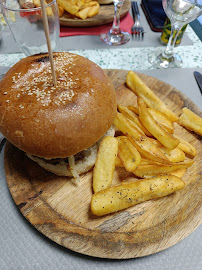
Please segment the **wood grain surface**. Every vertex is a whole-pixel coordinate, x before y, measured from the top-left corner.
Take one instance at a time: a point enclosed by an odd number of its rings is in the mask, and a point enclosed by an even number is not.
[[[60,25],[64,26],[75,27],[86,27],[103,25],[109,23],[113,22],[114,12],[114,7],[113,2],[112,4],[104,5],[100,5],[100,9],[99,13],[95,16],[91,18],[88,18],[84,20],[78,18],[66,12],[64,13],[62,17],[60,17]],[[121,9],[120,14],[121,17],[125,15],[129,10],[131,6],[131,2],[130,0],[126,0],[123,5]]]
[[[191,233],[200,225],[202,218],[202,212],[201,191],[202,187],[201,174],[201,161],[202,149],[200,137],[176,125],[174,132],[184,138],[195,146],[198,152],[193,166],[189,168],[183,178],[186,184],[185,188],[169,196],[160,199],[147,201],[120,212],[102,217],[95,217],[90,210],[90,204],[92,193],[92,171],[82,176],[80,183],[70,178],[56,176],[45,171],[26,157],[24,153],[7,143],[5,154],[5,170],[8,186],[15,203],[25,217],[40,232],[60,245],[80,253],[103,258],[124,259],[144,256],[161,251],[179,242]],[[155,78],[142,74],[138,74],[165,103],[179,115],[182,107],[186,106],[201,115],[199,110],[192,102],[173,87]],[[106,70],[116,87],[118,103],[125,105],[136,103],[136,97],[124,84],[127,72],[122,70]],[[129,175],[122,169],[116,169],[114,174],[113,185],[120,182]]]

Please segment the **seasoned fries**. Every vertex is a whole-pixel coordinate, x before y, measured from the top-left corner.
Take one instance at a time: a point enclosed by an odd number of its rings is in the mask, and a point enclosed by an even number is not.
[[[167,157],[170,161],[174,163],[179,162],[181,162],[185,160],[185,154],[181,149],[177,147],[177,148],[171,150],[167,148],[163,147],[160,147],[160,149]]]
[[[173,123],[169,119],[166,115],[158,110],[157,110],[153,108],[147,108],[147,109],[157,123],[163,127],[170,133],[172,134],[174,131]],[[127,107],[130,110],[134,113],[138,115],[139,115],[139,111],[138,107],[136,107],[131,105]],[[146,135],[151,136],[151,133],[150,135],[145,132]]]
[[[183,168],[187,168],[191,166],[195,162],[193,161],[187,161],[189,162],[184,162],[172,165],[144,165],[138,166],[138,167],[133,173],[137,176],[143,178],[149,178],[156,175],[163,174],[167,174]]]
[[[113,186],[109,188],[93,194],[91,201],[91,209],[92,213],[98,216],[102,216],[111,213],[130,207],[137,204],[151,199],[163,197],[183,188],[185,185],[183,181],[179,177],[168,175],[170,176],[160,176],[149,179],[144,180],[140,180],[128,182],[123,182],[121,185]]]
[[[127,171],[131,172],[135,170],[141,162],[141,157],[139,153],[132,143],[124,136],[119,136],[121,137],[117,137],[119,145],[118,146],[118,155]]]
[[[141,156],[141,161],[140,165],[152,165],[152,164],[160,166],[161,165],[163,164],[161,163],[160,163],[154,160],[149,159],[142,157]]]
[[[154,160],[157,162],[164,164],[171,164],[171,162],[169,160],[163,153],[156,145],[152,143],[152,141],[147,138],[142,136],[139,140],[135,140],[134,138],[129,135],[127,135],[128,138],[137,149],[141,155],[148,159]]]
[[[119,130],[125,134],[129,134],[130,135],[134,138],[138,140],[144,133],[134,122],[130,120],[122,114],[121,113],[117,113],[117,115],[114,120],[114,124]]]
[[[139,128],[146,134],[144,135],[151,136],[152,136],[150,132],[143,126],[138,117],[135,113],[126,107],[122,106],[123,105],[118,105],[118,110],[124,115],[135,123],[136,123]]]
[[[166,107],[165,103],[162,102],[151,90],[133,71],[129,71],[126,80],[127,86],[138,96],[142,97],[148,107],[156,109],[160,111],[166,115],[172,121],[177,121],[178,119],[178,117],[170,110]]]
[[[180,178],[182,178],[186,171],[186,168],[181,168],[181,169],[171,172],[170,174]]]
[[[178,146],[178,148],[179,148],[185,153],[194,157],[195,155],[196,157],[197,152],[196,148],[188,142],[176,135],[173,136],[178,139],[180,142]]]
[[[202,118],[197,115],[191,111],[187,108],[186,107],[182,109],[183,113],[182,114],[179,118],[179,119],[178,123],[189,130],[193,131],[198,134],[202,136]]]
[[[93,173],[93,188],[94,192],[97,192],[101,190],[105,189],[111,185],[113,177],[113,173],[115,168],[115,164],[118,150],[118,140],[113,137],[107,136],[101,141],[100,145],[95,166]]]
[[[94,215],[101,216],[125,209],[134,205],[148,200],[165,196],[183,188],[185,184],[181,179],[188,169],[195,162],[188,157],[195,157],[197,153],[195,147],[175,134],[173,122],[178,120],[178,117],[171,111],[166,106],[144,83],[134,72],[130,71],[127,76],[126,82],[129,87],[137,96],[137,106],[131,105],[129,106],[117,105],[118,111],[114,123],[117,129],[116,138],[111,138],[107,144],[103,139],[98,155],[93,174],[93,185],[94,193],[91,199],[91,210]],[[199,133],[202,126],[200,117],[194,114],[185,107],[183,113],[179,119],[179,124]],[[122,179],[122,183],[114,186],[112,182],[114,167],[119,167],[116,172],[124,173],[126,179]],[[128,179],[130,175],[134,175],[140,179],[132,178]]]
[[[139,114],[140,120],[142,123],[157,140],[162,143],[165,147],[169,149],[173,149],[176,148],[179,143],[179,140],[175,138],[168,132],[157,123],[148,111],[147,108],[147,107],[144,101],[141,97],[138,97],[137,102],[138,100],[139,110]]]
[[[174,129],[172,121],[170,121],[166,115],[159,111],[152,108],[147,108],[148,111],[157,123],[160,125],[170,133],[172,134],[174,131]]]

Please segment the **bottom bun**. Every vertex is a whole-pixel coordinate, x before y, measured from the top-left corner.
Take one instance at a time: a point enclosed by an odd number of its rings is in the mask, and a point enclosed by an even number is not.
[[[100,140],[95,144],[89,148],[81,152],[81,154],[82,158],[80,158],[76,159],[77,155],[79,156],[79,153],[75,155],[75,168],[76,172],[80,175],[87,172],[92,169],[95,164],[99,147],[99,145],[103,137],[108,136],[113,136],[115,135],[115,131],[114,127],[110,127],[110,128]],[[67,159],[57,159],[57,162],[52,161],[47,159],[39,158],[38,157],[27,154],[28,157],[39,165],[46,170],[60,176],[65,176],[72,177],[72,173],[71,173]]]

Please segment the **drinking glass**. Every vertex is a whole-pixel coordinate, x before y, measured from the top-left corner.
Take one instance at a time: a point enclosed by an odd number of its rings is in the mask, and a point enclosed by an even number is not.
[[[108,33],[104,33],[100,35],[100,39],[109,45],[119,45],[127,43],[130,39],[130,35],[128,32],[124,32],[120,30],[120,10],[124,2],[124,0],[113,0],[114,6],[114,16],[112,28],[110,29]]]
[[[202,14],[202,0],[162,0],[162,4],[165,12],[167,16],[171,22],[171,32],[169,40],[167,45],[165,49],[162,53],[156,52],[149,55],[149,61],[154,67],[158,68],[181,67],[183,63],[181,57],[177,54],[173,52],[177,37],[182,27],[187,24],[194,20]]]
[[[34,7],[31,1],[22,0],[18,2],[18,0],[0,0],[1,8],[4,18],[15,40],[19,46],[22,51],[27,56],[35,54],[48,52],[47,44],[46,39],[43,23],[41,7]],[[56,0],[52,0],[51,2],[45,5],[47,16],[50,38],[52,51],[56,51],[58,46],[60,26],[59,21],[58,8]],[[21,5],[18,3],[24,3]]]

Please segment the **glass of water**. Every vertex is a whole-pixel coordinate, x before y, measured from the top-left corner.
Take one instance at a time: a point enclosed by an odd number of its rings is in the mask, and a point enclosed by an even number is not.
[[[24,0],[20,1],[16,0],[0,0],[1,7],[1,11],[8,26],[15,40],[19,46],[22,51],[27,56],[35,54],[48,52],[46,38],[44,29],[43,24],[41,7],[35,7],[32,1],[28,1]],[[58,8],[56,0],[53,0],[46,5],[45,5],[48,22],[49,31],[50,35],[51,47],[53,51],[56,51],[58,46],[60,26],[59,21]]]
[[[174,47],[179,33],[183,26],[191,22],[195,19],[202,14],[202,0],[162,0],[163,7],[165,12],[171,23],[171,32],[169,40],[165,50],[161,53],[157,52],[156,54],[155,52],[149,55],[149,61],[154,67],[158,68],[181,67],[183,63],[181,58],[178,54],[174,53]]]

